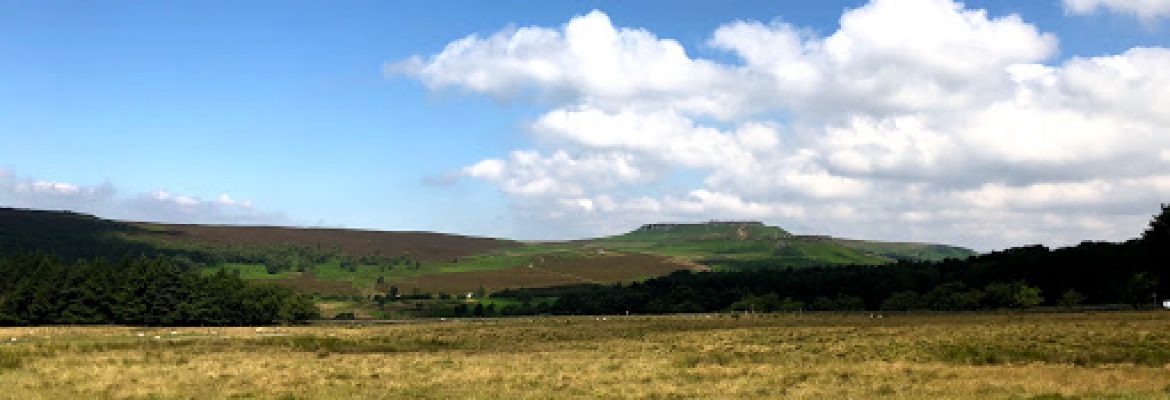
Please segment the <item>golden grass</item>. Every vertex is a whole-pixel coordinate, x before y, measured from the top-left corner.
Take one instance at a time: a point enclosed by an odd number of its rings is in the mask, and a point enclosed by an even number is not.
[[[1069,398],[1170,399],[1170,313],[1106,313],[1100,314],[894,316],[878,319],[864,315],[674,316],[664,317],[552,318],[433,322],[361,327],[205,328],[51,327],[0,328],[0,398],[23,399],[156,398],[326,398],[725,398],[1052,399]]]

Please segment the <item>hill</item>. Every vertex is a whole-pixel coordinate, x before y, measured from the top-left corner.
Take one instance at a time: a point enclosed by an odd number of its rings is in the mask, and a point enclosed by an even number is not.
[[[147,223],[129,223],[140,232],[147,232],[145,236],[155,239],[161,239],[175,244],[194,243],[217,246],[298,246],[334,250],[344,255],[358,257],[374,255],[409,255],[412,259],[422,261],[444,261],[519,245],[519,243],[507,240],[428,232],[399,232],[314,228],[298,228],[263,226],[178,225]]]
[[[1170,205],[1163,205],[1161,213],[1155,216],[1140,237],[1119,243],[1086,241],[1075,246],[1053,249],[1038,245],[1018,247],[962,259],[951,259],[935,262],[905,260],[879,268],[861,265],[758,269],[706,274],[677,273],[625,286],[581,286],[551,290],[511,291],[497,295],[517,298],[540,296],[555,297],[555,302],[540,309],[517,309],[516,314],[539,313],[598,315],[630,313],[691,313],[735,310],[749,312],[802,311],[913,310],[958,311],[1024,309],[1040,306],[1069,310],[1082,305],[1102,306],[1106,309],[1162,307],[1170,290]]]
[[[397,232],[258,226],[213,226],[112,221],[72,212],[0,208],[0,256],[33,253],[52,255],[65,261],[102,258],[113,261],[144,256],[168,258],[181,268],[209,276],[226,269],[246,280],[269,282],[317,296],[319,301],[364,305],[363,315],[371,315],[367,299],[387,293],[449,295],[483,291],[489,293],[510,289],[637,282],[683,270],[748,270],[837,265],[880,265],[902,260],[929,260],[965,257],[974,253],[964,249],[927,244],[874,242],[792,234],[780,228],[749,221],[733,221],[686,224],[650,224],[626,234],[589,240],[527,244],[508,240],[425,232]]]
[[[196,258],[212,257],[209,253],[222,252],[226,249],[262,251],[270,248],[295,247],[353,257],[409,255],[411,260],[428,261],[448,260],[519,245],[515,241],[428,232],[398,232],[258,226],[187,225],[113,221],[73,212],[0,208],[0,253],[40,252],[64,258],[117,258],[142,254],[184,255]]]
[[[917,243],[879,242],[836,238],[825,236],[810,236],[794,235],[780,228],[753,221],[711,221],[703,223],[669,223],[647,224],[629,233],[583,242],[584,246],[678,257],[717,268],[743,269],[829,265],[881,265],[901,260],[922,261],[937,261],[949,258],[964,258],[977,254],[970,250],[951,246]]]
[[[427,232],[386,232],[340,229],[326,229],[261,226],[221,226],[113,221],[73,212],[0,208],[0,258],[31,253],[49,255],[65,261],[103,259],[113,261],[141,257],[166,257],[184,269],[197,271],[208,277],[225,268],[248,280],[269,282],[331,299],[372,296],[398,286],[405,293],[461,293],[483,289],[493,291],[511,288],[626,282],[664,275],[680,269],[699,269],[695,265],[658,255],[613,252],[602,254],[557,246],[528,245],[508,240]]]
[[[97,218],[89,215],[60,211],[48,211],[5,208],[0,208],[0,256],[34,252],[51,255],[63,259],[121,258],[137,254],[148,254],[155,251],[154,247],[143,243],[126,240],[126,236],[141,233],[140,229],[128,224]]]

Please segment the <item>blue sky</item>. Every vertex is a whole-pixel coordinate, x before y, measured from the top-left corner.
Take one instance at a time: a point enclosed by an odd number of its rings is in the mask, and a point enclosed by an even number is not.
[[[4,2],[0,2],[0,144],[0,205],[74,209],[111,217],[179,222],[316,224],[390,230],[428,230],[523,238],[567,238],[613,233],[656,219],[757,218],[798,231],[903,240],[936,240],[986,249],[1029,242],[1064,244],[1077,238],[1119,239],[1136,232],[1158,204],[1087,199],[1084,204],[1030,204],[1027,199],[983,202],[1002,222],[978,230],[1025,229],[1011,225],[1073,215],[1084,223],[1063,222],[1010,237],[980,236],[934,204],[912,198],[828,217],[813,206],[838,202],[837,212],[861,202],[856,198],[786,192],[783,185],[758,193],[748,184],[712,184],[731,172],[685,157],[656,157],[571,133],[583,125],[565,126],[545,117],[567,110],[563,124],[586,124],[576,112],[596,110],[601,119],[629,112],[630,120],[655,115],[684,118],[687,124],[719,130],[721,136],[753,122],[778,126],[776,135],[789,150],[759,157],[767,173],[812,169],[878,190],[901,171],[852,170],[817,139],[847,123],[822,117],[824,112],[890,122],[934,110],[810,109],[782,104],[757,109],[707,112],[643,102],[649,89],[623,88],[614,102],[594,102],[603,96],[569,82],[547,87],[536,76],[518,75],[504,83],[534,96],[515,95],[448,78],[434,60],[451,43],[476,33],[479,39],[529,26],[556,31],[597,9],[615,29],[632,28],[685,47],[687,61],[711,62],[725,71],[746,66],[741,53],[712,44],[713,32],[738,21],[759,21],[763,27],[787,23],[812,43],[838,32],[843,12],[869,6],[869,1],[813,2],[775,1],[682,2],[673,1],[457,2],[165,2]],[[1074,11],[1071,2],[1051,1],[968,1],[963,11],[986,9],[990,21],[1010,14],[1059,43],[1045,55],[1005,60],[1060,67],[1071,59],[1119,55],[1134,47],[1170,48],[1170,24],[1160,11],[1133,11],[1104,1],[1093,11]],[[1092,162],[1129,155],[1125,149],[1105,156],[1077,155],[1079,163],[1045,163],[1049,159],[978,158],[959,168],[975,181],[966,189],[1010,193],[1079,184],[1120,191],[1127,179],[1158,178],[1157,166],[1132,166],[1148,173],[1101,176],[1080,172],[1058,179],[1037,170],[1090,170]],[[545,161],[562,151],[571,166],[588,159],[628,161],[638,177],[595,183],[568,184],[606,170],[568,174],[553,161],[541,165],[554,171],[517,171],[513,151],[532,151]],[[581,193],[538,193],[516,186],[534,175],[559,177],[558,185]],[[962,198],[958,183],[935,177],[917,177],[898,184],[932,186]],[[859,212],[908,217],[916,229],[891,229],[888,219],[850,219]],[[195,200],[206,206],[191,211],[167,202],[167,210],[151,211],[149,199],[172,202],[177,198]],[[469,169],[487,160],[499,160],[507,172],[485,175]],[[1005,178],[985,179],[990,170],[1035,177],[1015,186]],[[1166,131],[1154,129],[1146,147],[1157,160]],[[816,165],[792,164],[802,149],[818,154]],[[467,58],[455,72],[494,62]],[[679,91],[654,89],[655,98],[690,96]],[[513,72],[485,67],[481,72],[494,77]],[[939,117],[926,123],[945,137]],[[778,86],[773,97],[796,96]],[[658,203],[647,210],[622,204]],[[916,221],[915,213],[931,214],[929,221]],[[1144,198],[1169,199],[1157,191]]]

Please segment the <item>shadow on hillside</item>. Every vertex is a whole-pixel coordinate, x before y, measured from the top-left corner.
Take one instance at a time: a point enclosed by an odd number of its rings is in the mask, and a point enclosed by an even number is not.
[[[156,255],[158,250],[147,244],[126,240],[128,236],[145,233],[145,229],[120,222],[105,220],[88,215],[64,211],[49,211],[6,208],[0,208],[0,255],[31,254],[42,254],[54,256],[66,261],[101,258],[113,260],[144,255]]]

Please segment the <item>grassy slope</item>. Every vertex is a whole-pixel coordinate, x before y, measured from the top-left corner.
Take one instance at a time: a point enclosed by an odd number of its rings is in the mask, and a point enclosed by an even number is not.
[[[949,258],[963,259],[977,254],[969,249],[953,246],[933,244],[897,242],[883,242],[842,239],[834,239],[837,243],[843,246],[873,254],[895,259],[905,259],[929,261],[939,261]]]
[[[686,258],[695,261],[703,260],[716,256],[739,257],[758,257],[770,255],[776,241],[791,238],[790,234],[779,228],[763,226],[736,226],[696,224],[687,224],[667,230],[649,230],[641,229],[625,234],[583,242],[586,246],[625,251],[632,251]]]

